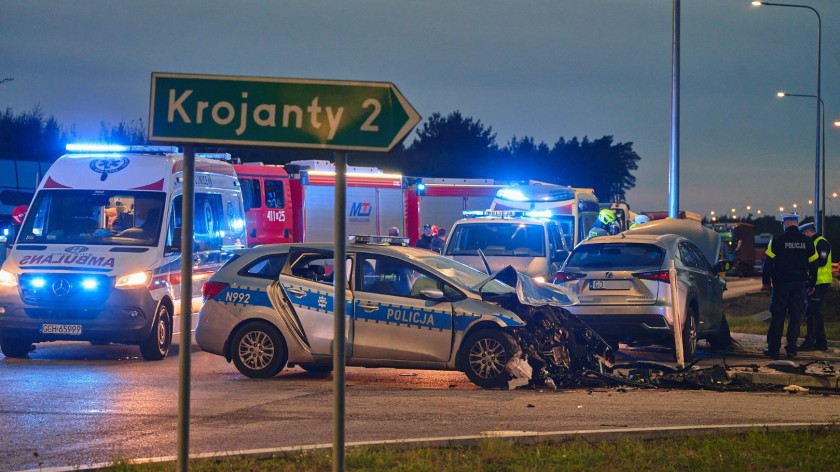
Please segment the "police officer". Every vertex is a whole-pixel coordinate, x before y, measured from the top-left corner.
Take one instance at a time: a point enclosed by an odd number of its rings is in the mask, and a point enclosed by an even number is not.
[[[600,236],[604,236],[610,234],[610,225],[616,221],[616,215],[611,209],[602,209],[588,234],[588,238],[592,238]]]
[[[831,246],[827,240],[816,232],[815,223],[807,223],[799,226],[800,232],[813,240],[818,254],[817,267],[817,273],[814,292],[809,295],[805,314],[806,320],[806,332],[805,341],[799,346],[798,351],[828,350],[823,316],[821,309],[824,299],[832,283],[832,263]]]
[[[816,262],[818,258],[813,241],[798,230],[798,214],[783,213],[781,216],[784,229],[783,233],[773,238],[766,251],[763,285],[767,286],[772,282],[771,302],[770,306],[771,320],[767,337],[768,348],[763,352],[767,356],[778,360],[780,354],[781,340],[785,318],[789,316],[787,332],[786,358],[793,358],[796,354],[801,318],[805,310],[806,295],[813,292],[817,269]]]

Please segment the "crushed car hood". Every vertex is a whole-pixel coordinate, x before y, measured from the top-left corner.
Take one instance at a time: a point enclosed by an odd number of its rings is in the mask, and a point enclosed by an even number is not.
[[[483,287],[492,280],[497,280],[515,288],[519,302],[526,305],[538,307],[548,305],[561,307],[577,303],[577,297],[569,290],[554,284],[545,283],[537,284],[527,273],[519,272],[512,266],[507,266],[492,274],[473,287],[480,292]]]

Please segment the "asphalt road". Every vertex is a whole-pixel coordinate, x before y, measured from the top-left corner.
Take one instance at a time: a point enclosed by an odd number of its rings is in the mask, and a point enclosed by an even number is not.
[[[346,442],[474,435],[489,431],[553,431],[628,427],[840,421],[840,396],[601,388],[592,390],[537,391],[529,390],[495,391],[476,389],[462,373],[407,370],[349,368],[346,377]],[[113,345],[96,348],[85,343],[40,344],[30,359],[0,359],[0,470],[25,470],[43,467],[83,465],[132,458],[176,455],[178,371],[177,345],[170,357],[157,363],[140,360],[136,347]],[[323,444],[331,443],[333,401],[331,376],[323,377],[292,369],[271,380],[246,379],[221,358],[200,351],[193,345],[190,446],[193,453]],[[624,355],[668,359],[670,353],[624,350]],[[745,353],[737,362],[764,362]],[[708,352],[709,362],[719,362],[721,357]]]

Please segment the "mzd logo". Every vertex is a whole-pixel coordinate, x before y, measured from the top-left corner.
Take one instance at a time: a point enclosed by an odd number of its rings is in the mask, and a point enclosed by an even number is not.
[[[106,158],[93,160],[90,164],[90,168],[95,172],[102,174],[100,178],[101,181],[105,181],[108,175],[122,170],[128,166],[130,162],[128,158],[122,157],[120,158]]]
[[[372,204],[369,202],[353,202],[350,207],[349,218],[350,223],[369,223],[372,210]]]

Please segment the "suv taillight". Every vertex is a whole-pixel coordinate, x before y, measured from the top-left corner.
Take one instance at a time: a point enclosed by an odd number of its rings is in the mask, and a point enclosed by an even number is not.
[[[202,284],[202,297],[205,302],[213,298],[217,295],[223,290],[229,286],[229,283],[209,281]]]
[[[633,276],[641,279],[652,280],[661,282],[670,283],[670,279],[669,270],[661,270],[659,271],[651,271],[635,273],[630,274]]]
[[[564,272],[557,272],[554,279],[554,284],[560,283],[577,280],[584,278],[588,275],[584,273]]]

